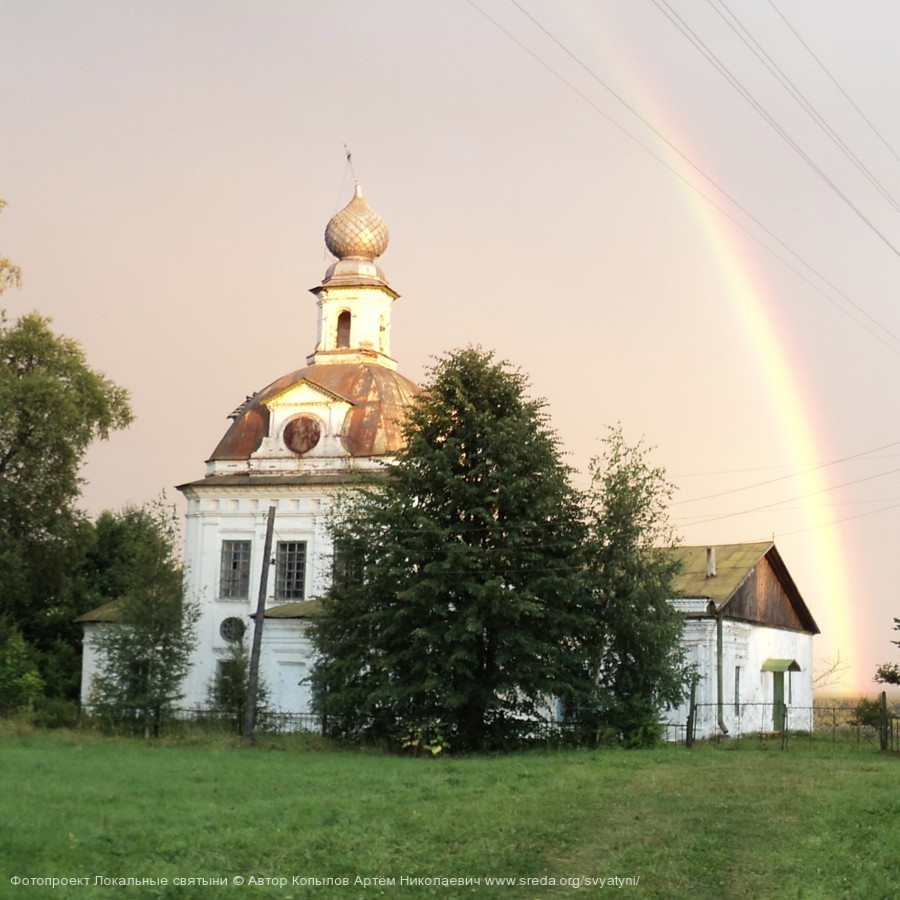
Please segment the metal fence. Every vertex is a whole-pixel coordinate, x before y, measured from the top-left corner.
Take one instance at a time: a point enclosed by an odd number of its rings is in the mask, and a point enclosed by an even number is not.
[[[779,746],[786,750],[793,742],[825,743],[858,749],[882,749],[900,753],[900,712],[895,707],[887,710],[883,720],[867,722],[858,709],[859,700],[842,704],[816,704],[806,707],[786,705],[777,709],[780,718],[776,718],[776,706],[771,703],[748,703],[736,707],[729,705],[726,720],[727,734],[709,723],[717,723],[718,704],[696,704],[693,717],[694,733],[689,735],[687,722],[662,722],[664,740],[689,746],[697,739],[746,745],[749,739],[761,746]],[[783,721],[783,728],[773,728],[774,721]]]
[[[299,732],[322,733],[321,717],[311,713],[295,713],[264,710],[260,710],[257,715],[256,730],[263,733],[290,733]],[[216,727],[226,730],[239,731],[244,717],[232,711],[204,708],[179,708],[171,711],[170,716],[173,721],[189,726],[207,727]]]
[[[860,722],[856,705],[814,705],[810,707],[786,706],[784,710],[784,729],[772,730],[774,704],[743,704],[739,712],[728,719],[729,734],[716,733],[688,735],[687,722],[660,722],[661,739],[669,743],[689,746],[696,740],[708,740],[739,746],[779,747],[787,750],[792,744],[817,743],[862,750],[882,748],[900,753],[900,716],[892,711],[887,715],[887,731],[884,744],[878,727]],[[308,713],[273,712],[262,710],[258,718],[255,730],[261,733],[323,733],[322,717]],[[170,711],[170,722],[189,728],[214,728],[239,732],[241,719],[233,712],[204,708],[184,708]],[[570,728],[564,723],[545,722],[534,726],[531,738],[534,743],[565,744],[571,740]],[[717,704],[697,704],[694,722],[701,721],[703,712],[709,714],[707,721],[716,716]]]

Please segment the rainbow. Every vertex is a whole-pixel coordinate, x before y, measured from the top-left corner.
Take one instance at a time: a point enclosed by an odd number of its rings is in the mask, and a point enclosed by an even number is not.
[[[637,58],[627,56],[630,40],[616,32],[616,22],[600,13],[595,21],[588,21],[588,14],[563,5],[555,11],[557,18],[570,20],[554,31],[560,34],[600,30],[605,37],[603,53],[619,84],[626,86],[619,96],[630,109],[653,128],[663,123],[655,135],[630,121],[625,127],[626,113],[607,115],[608,98],[601,90],[584,93],[473,2],[473,6],[615,126],[644,147],[679,177],[686,203],[698,225],[733,306],[741,333],[746,339],[779,420],[785,449],[798,468],[799,495],[826,496],[830,486],[820,462],[828,461],[822,450],[826,443],[817,436],[811,411],[815,408],[815,392],[805,387],[800,364],[792,364],[784,328],[779,328],[775,299],[747,254],[748,235],[730,227],[725,214],[690,186],[697,178],[667,139],[680,131],[667,122],[666,108],[654,99],[656,92],[642,71]],[[847,542],[834,520],[838,517],[829,505],[807,504],[800,548],[803,560],[785,560],[803,571],[803,585],[798,585],[822,631],[815,656],[833,659],[837,652],[848,673],[837,690],[862,690],[865,676],[858,669],[858,638],[852,613],[847,560]],[[568,55],[574,58],[568,48],[514,0],[513,4]],[[602,93],[602,105],[591,98],[597,92]]]
[[[826,497],[831,486],[825,472],[816,462],[826,462],[825,443],[814,428],[815,391],[805,384],[798,354],[791,354],[785,329],[780,326],[775,297],[748,253],[749,236],[727,220],[726,215],[702,195],[710,189],[699,183],[700,192],[690,187],[701,180],[665,138],[682,133],[675,123],[667,121],[671,107],[655,100],[656,91],[648,81],[637,58],[626,56],[629,40],[614,34],[614,22],[603,22],[611,39],[604,50],[615,74],[629,96],[623,98],[637,115],[661,130],[656,135],[617,112],[615,120],[628,123],[623,130],[635,137],[678,177],[685,202],[698,227],[736,315],[737,326],[747,343],[778,419],[785,451],[798,469],[796,495]],[[841,665],[847,667],[841,684],[828,687],[829,692],[864,691],[871,686],[868,677],[859,670],[858,634],[852,613],[847,540],[834,520],[840,517],[828,504],[810,503],[805,506],[806,525],[792,541],[791,554],[786,560],[790,568],[803,571],[802,584],[798,585],[821,630],[814,656],[834,660],[839,652]],[[759,534],[746,537],[759,541]]]
[[[738,236],[732,234],[716,210],[690,191],[689,203],[724,283],[743,334],[749,346],[779,422],[784,446],[799,470],[796,478],[797,494],[810,497],[826,496],[831,486],[823,468],[814,466],[814,461],[828,459],[822,451],[824,443],[817,434],[812,413],[816,406],[815,392],[804,384],[803,371],[790,360],[800,358],[791,354],[774,306],[775,301],[761,277],[747,260],[744,246]],[[827,504],[809,503],[805,507],[806,524],[802,538],[804,582],[799,586],[819,624],[827,656],[832,659],[839,651],[842,664],[848,667],[843,690],[863,691],[863,678],[858,670],[857,637],[851,602],[851,592],[847,561],[847,542],[835,521],[839,515]],[[815,655],[823,656],[821,645]]]

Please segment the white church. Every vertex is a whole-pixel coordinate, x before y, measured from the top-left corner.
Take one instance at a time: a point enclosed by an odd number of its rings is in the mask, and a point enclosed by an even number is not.
[[[187,503],[184,543],[188,595],[199,601],[198,641],[182,704],[186,708],[204,708],[217,668],[227,657],[230,641],[251,631],[261,578],[269,507],[275,506],[274,530],[266,588],[260,674],[268,687],[270,708],[280,712],[309,713],[312,705],[308,677],[314,655],[306,629],[336,571],[327,520],[339,493],[355,489],[361,476],[383,472],[402,445],[402,422],[419,388],[398,372],[390,348],[392,306],[398,295],[375,262],[388,246],[388,228],[369,206],[358,185],[350,203],[330,220],[325,231],[326,246],[336,259],[312,292],[318,304],[317,342],[304,367],[285,375],[249,397],[229,416],[232,422],[206,462],[205,477],[178,486]],[[700,702],[716,704],[717,712],[698,723],[697,736],[720,733],[726,716],[740,715],[741,705],[773,704],[777,726],[783,705],[812,705],[812,637],[819,631],[773,545],[737,545],[718,549],[723,566],[683,582],[673,602],[685,616],[687,649],[700,674]],[[98,665],[92,636],[115,623],[114,603],[80,617],[85,631],[81,703],[89,707],[91,682]],[[679,548],[697,575],[695,561],[706,548]],[[670,722],[684,717],[683,710],[669,712]]]
[[[315,349],[304,367],[282,377],[249,398],[231,415],[232,423],[208,460],[205,478],[179,486],[187,501],[185,552],[189,592],[200,599],[202,611],[195,663],[185,688],[187,705],[203,706],[219,660],[226,654],[228,638],[248,627],[257,602],[268,508],[276,507],[260,669],[276,710],[308,712],[311,700],[307,680],[312,652],[303,627],[332,578],[333,558],[326,520],[336,494],[354,484],[361,474],[380,470],[401,445],[401,425],[406,409],[419,389],[399,372],[390,350],[392,305],[398,296],[375,261],[388,247],[388,229],[357,188],[352,201],[329,221],[325,234],[327,248],[337,259],[312,293],[317,299],[318,331]]]

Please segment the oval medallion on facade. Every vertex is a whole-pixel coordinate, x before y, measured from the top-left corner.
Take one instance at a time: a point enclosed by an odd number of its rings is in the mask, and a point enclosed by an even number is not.
[[[311,416],[301,416],[290,421],[285,427],[283,438],[284,442],[288,449],[297,454],[304,454],[316,446],[320,440],[321,428],[319,421]]]

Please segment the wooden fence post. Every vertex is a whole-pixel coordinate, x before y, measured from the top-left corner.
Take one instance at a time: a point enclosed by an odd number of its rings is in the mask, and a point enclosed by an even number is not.
[[[691,678],[691,684],[689,702],[689,708],[686,726],[686,747],[689,749],[693,747],[696,715],[696,686],[697,682],[696,678]]]

